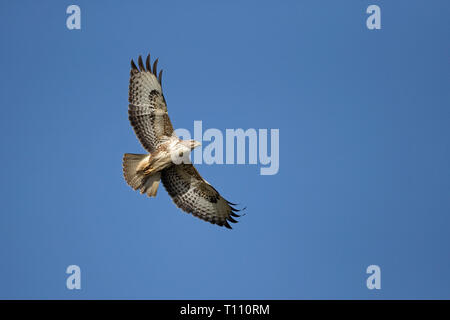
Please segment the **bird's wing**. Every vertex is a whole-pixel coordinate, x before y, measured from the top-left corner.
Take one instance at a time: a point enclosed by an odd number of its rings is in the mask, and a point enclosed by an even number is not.
[[[166,189],[176,205],[184,211],[211,223],[226,227],[232,229],[228,221],[234,223],[238,222],[232,217],[240,217],[234,212],[241,211],[232,207],[233,204],[224,199],[209,183],[204,180],[192,164],[183,164],[179,165],[173,165],[167,168],[162,171],[161,179],[165,188]]]
[[[151,67],[150,60],[150,55],[148,55],[146,60],[145,67],[141,56],[139,56],[138,63],[139,69],[131,59],[131,67],[129,89],[129,120],[139,140],[145,149],[151,153],[156,149],[158,145],[168,137],[174,135],[174,130],[167,112],[166,102],[162,92],[161,82],[162,74],[162,69],[157,78],[157,66],[158,58],[154,62],[153,67]]]

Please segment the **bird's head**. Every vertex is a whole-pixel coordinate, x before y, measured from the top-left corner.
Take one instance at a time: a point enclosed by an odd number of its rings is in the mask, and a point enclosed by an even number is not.
[[[201,143],[195,140],[189,140],[189,145],[191,149],[192,150],[196,148],[197,147],[201,146]]]
[[[195,140],[181,140],[180,143],[183,152],[190,151],[191,151],[197,147],[201,145],[201,143]]]

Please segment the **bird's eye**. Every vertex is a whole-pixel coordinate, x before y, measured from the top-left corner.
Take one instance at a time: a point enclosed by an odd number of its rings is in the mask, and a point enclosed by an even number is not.
[[[179,153],[179,157],[182,157],[183,156],[183,152],[181,150]]]

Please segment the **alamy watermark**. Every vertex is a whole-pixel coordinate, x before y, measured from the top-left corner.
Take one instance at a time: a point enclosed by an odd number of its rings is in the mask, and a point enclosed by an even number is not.
[[[77,265],[69,265],[66,269],[66,274],[70,275],[66,278],[66,285],[67,289],[72,290],[77,289],[75,290],[80,290],[81,288],[81,270],[79,266]]]
[[[66,20],[66,27],[70,30],[81,30],[81,10],[79,6],[72,4],[67,7],[66,12],[69,15]],[[366,10],[366,13],[371,15],[366,19],[366,25],[369,30],[377,30],[381,29],[381,8],[377,5],[369,5]]]
[[[244,131],[244,129],[226,129],[224,135],[220,129],[210,128],[204,131],[202,121],[194,121],[194,132],[193,136],[189,130],[182,128],[176,129],[175,132],[181,139],[186,140],[193,139],[202,143],[202,146],[193,150],[192,154],[180,156],[179,161],[172,159],[175,162],[190,162],[196,164],[241,164],[260,165],[260,175],[274,175],[278,173],[279,169],[279,129],[258,129],[250,128]]]
[[[66,27],[70,30],[80,30],[81,28],[81,10],[79,6],[77,5],[71,5],[67,7],[66,12],[69,15],[66,20]]]
[[[369,290],[371,290],[375,289],[380,290],[381,288],[381,268],[377,265],[371,265],[367,267],[366,272],[366,273],[371,275],[366,279],[366,285]]]
[[[369,30],[377,30],[381,29],[381,10],[379,6],[377,5],[371,5],[366,9],[366,13],[371,15],[367,18],[366,23],[366,25]]]

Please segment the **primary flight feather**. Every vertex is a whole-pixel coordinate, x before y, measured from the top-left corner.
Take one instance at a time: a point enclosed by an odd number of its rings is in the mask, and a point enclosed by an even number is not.
[[[124,154],[123,161],[123,172],[126,182],[134,189],[146,194],[150,197],[155,197],[161,181],[176,205],[184,211],[211,223],[226,227],[231,229],[229,222],[234,223],[238,222],[232,217],[240,217],[236,212],[240,211],[232,207],[233,203],[227,201],[205,180],[201,176],[191,163],[173,161],[188,154],[201,143],[194,140],[181,140],[176,135],[168,115],[166,103],[162,89],[162,70],[157,74],[157,58],[151,66],[150,55],[148,55],[145,63],[140,55],[138,59],[138,67],[131,59],[131,67],[129,89],[129,120],[138,139],[149,154]]]

